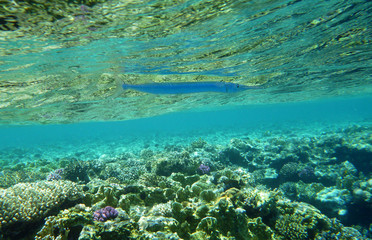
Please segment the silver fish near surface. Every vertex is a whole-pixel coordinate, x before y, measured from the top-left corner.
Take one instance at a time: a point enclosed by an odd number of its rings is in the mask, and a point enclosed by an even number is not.
[[[249,86],[240,84],[223,82],[189,82],[171,83],[159,83],[137,84],[122,84],[122,87],[124,90],[129,89],[154,94],[186,94],[190,93],[211,92],[230,93],[234,93],[243,91],[251,89],[258,89],[262,87],[256,86]]]

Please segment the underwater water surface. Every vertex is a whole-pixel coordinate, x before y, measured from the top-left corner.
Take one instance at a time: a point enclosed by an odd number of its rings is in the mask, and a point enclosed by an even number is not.
[[[0,91],[1,124],[65,123],[95,121],[126,120],[197,108],[283,102],[301,101],[336,96],[367,94],[371,92],[371,56],[370,1],[312,1],[281,1],[90,1],[86,3],[65,5],[61,2],[41,3],[39,7],[28,2],[14,3],[10,1],[1,12],[3,21],[2,28],[9,31],[0,31],[0,70],[1,74]],[[232,95],[210,94],[157,96],[130,91],[119,91],[118,83],[136,84],[158,82],[189,82],[224,81],[253,86],[262,86],[264,88]],[[23,9],[33,9],[24,13]]]
[[[372,92],[371,1],[312,1],[282,0],[264,1],[223,0],[139,1],[135,0],[31,1],[3,0],[0,9],[0,239],[187,239],[270,239],[274,240],[343,239],[372,239]],[[250,86],[248,90],[239,92],[200,92],[185,94],[151,94],[121,87],[154,83],[158,86],[201,86],[206,83],[219,91],[222,86]],[[184,92],[168,88],[165,92]],[[230,84],[215,84],[209,82],[225,82]]]

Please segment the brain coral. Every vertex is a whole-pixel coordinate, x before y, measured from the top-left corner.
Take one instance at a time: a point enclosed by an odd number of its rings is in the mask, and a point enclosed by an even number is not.
[[[27,183],[20,183],[6,189],[0,189],[0,229],[8,226],[14,223],[30,222],[39,220],[45,217],[49,212],[68,200],[76,200],[82,197],[81,191],[75,183],[68,181],[39,181],[41,182]]]

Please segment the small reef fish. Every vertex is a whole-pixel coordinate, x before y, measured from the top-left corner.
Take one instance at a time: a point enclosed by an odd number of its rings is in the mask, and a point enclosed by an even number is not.
[[[122,84],[122,87],[124,90],[129,89],[154,94],[186,94],[191,93],[210,92],[233,93],[243,91],[250,89],[259,89],[259,86],[248,86],[240,84],[224,82],[185,82],[175,83],[158,83],[136,84]]]

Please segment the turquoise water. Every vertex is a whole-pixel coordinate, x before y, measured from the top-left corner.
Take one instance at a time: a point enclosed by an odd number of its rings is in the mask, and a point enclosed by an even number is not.
[[[372,239],[372,43],[371,24],[372,1],[291,1],[196,0],[166,1],[159,0],[137,1],[99,0],[67,1],[5,1],[0,8],[0,239],[64,239],[73,240],[102,239],[235,239],[300,239],[350,239]],[[254,88],[237,93],[149,94],[121,88],[121,84],[204,82],[211,81],[248,85]]]
[[[85,160],[98,157],[104,154],[114,156],[124,151],[132,151],[139,152],[145,148],[160,149],[168,145],[186,145],[201,138],[212,144],[227,144],[231,138],[240,137],[258,136],[263,133],[271,131],[295,136],[299,135],[310,136],[318,134],[322,131],[326,132],[354,125],[370,125],[372,117],[372,99],[369,95],[362,97],[356,97],[328,99],[296,103],[265,104],[231,108],[220,108],[216,110],[205,109],[197,112],[191,111],[168,114],[156,117],[118,122],[105,122],[70,124],[31,126],[1,126],[0,131],[1,135],[0,146],[3,154],[12,148],[25,149],[39,153],[35,159],[44,157],[50,160],[64,156],[73,156],[77,153],[83,152],[87,155]],[[25,159],[32,160],[33,158],[25,153]]]

